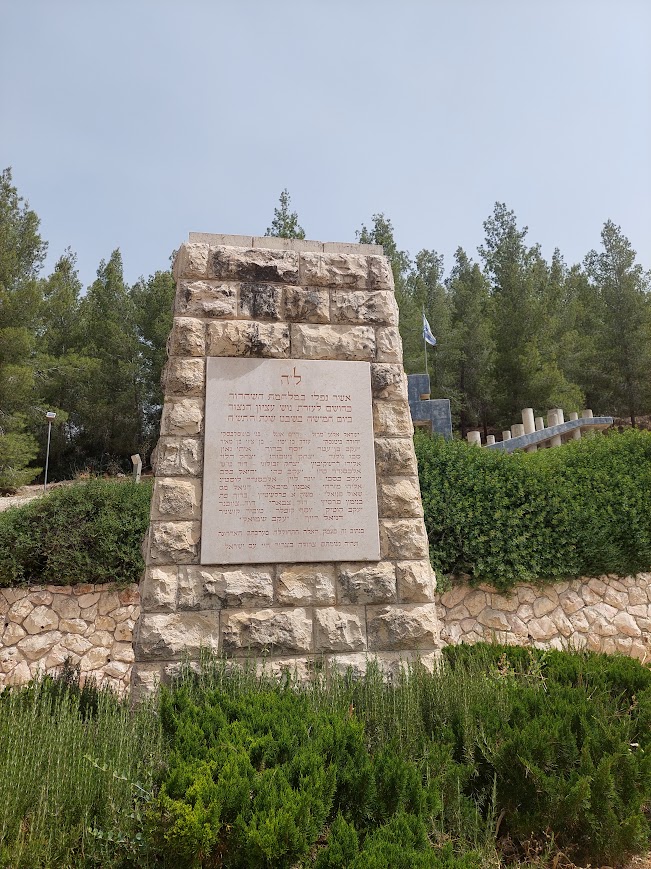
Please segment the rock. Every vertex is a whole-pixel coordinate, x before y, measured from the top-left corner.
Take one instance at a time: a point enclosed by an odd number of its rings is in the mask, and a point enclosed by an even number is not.
[[[128,619],[137,617],[139,607],[132,605],[128,605],[126,606],[122,606],[112,611],[112,616],[116,623],[122,622]]]
[[[369,564],[368,563],[344,563],[340,565],[337,581],[337,595],[339,603],[352,604],[380,603],[397,600],[395,567],[392,563],[382,562]]]
[[[379,327],[376,331],[376,361],[390,363],[402,363],[402,343],[399,331],[396,327],[389,326],[387,327]]]
[[[268,606],[273,604],[273,590],[272,567],[263,565],[251,565],[239,567],[225,568],[201,567],[197,566],[181,568],[179,574],[179,586],[178,605],[179,609],[218,609],[223,607],[256,606]]]
[[[533,608],[530,604],[526,603],[520,606],[517,611],[517,615],[524,623],[528,623],[534,616]]]
[[[341,254],[337,255],[330,253],[324,255],[317,253],[307,252],[301,254],[300,271],[300,281],[293,282],[318,287],[349,288],[366,289],[369,285],[369,264],[366,256]]]
[[[406,560],[424,559],[429,557],[429,549],[423,521],[419,519],[381,519],[380,524],[380,543],[382,558]]]
[[[195,561],[198,556],[200,533],[200,523],[187,521],[167,522],[155,521],[150,524],[150,538],[151,542],[150,559],[152,564],[168,564],[172,563],[185,564]]]
[[[194,396],[202,397],[205,386],[205,359],[197,357],[186,358],[182,357],[170,357],[166,364],[163,376],[166,395],[187,397]]]
[[[490,602],[491,608],[505,612],[514,612],[518,610],[520,604],[517,595],[507,596],[496,593],[492,593]]]
[[[460,603],[455,607],[448,609],[445,616],[445,621],[451,624],[458,621],[469,618],[470,614],[464,603]]]
[[[131,663],[134,661],[134,649],[132,643],[126,643],[114,642],[111,649],[111,659]],[[187,654],[190,654],[193,650],[189,649]],[[209,648],[207,641],[205,646]]]
[[[97,615],[95,622],[95,627],[99,630],[107,631],[112,632],[115,628],[115,623],[114,619],[108,616],[101,616]]]
[[[398,562],[396,566],[397,590],[400,601],[406,603],[422,603],[435,601],[434,595],[436,584],[436,578],[428,561],[421,560],[419,561],[406,561]]]
[[[202,444],[198,438],[179,438],[161,437],[158,442],[156,462],[152,461],[156,474],[162,477],[182,475],[197,476],[201,474],[203,466],[203,457]]]
[[[636,586],[631,586],[628,592],[630,604],[635,606],[642,605],[646,605],[648,602],[648,596],[645,588]]]
[[[606,592],[608,587],[606,583],[603,580],[596,578],[589,579],[587,584],[589,588],[602,598]]]
[[[93,593],[89,594],[85,594],[78,597],[77,601],[80,607],[84,609],[91,607],[98,603],[100,597],[100,593]]]
[[[314,609],[315,652],[330,652],[359,651],[365,648],[365,616],[363,607],[357,608],[340,608],[328,607]]]
[[[292,355],[298,358],[313,359],[333,359],[371,361],[375,359],[375,330],[371,327],[367,326],[291,324]]]
[[[620,612],[614,617],[613,624],[619,631],[627,637],[637,637],[641,636],[642,632],[636,623],[635,619],[628,613],[624,612]]]
[[[379,494],[380,515],[387,518],[394,517],[421,517],[423,513],[420,488],[418,478],[396,477],[380,478],[378,496]]]
[[[25,684],[31,680],[31,673],[28,664],[24,661],[20,661],[11,672],[9,676],[5,679],[5,684],[9,686],[17,686]]]
[[[390,364],[386,363],[371,363],[371,385],[373,398],[377,400],[407,401],[407,379],[401,365]]]
[[[152,518],[184,520],[199,519],[201,508],[201,483],[200,479],[172,478],[165,478],[159,477],[155,482],[153,495]]]
[[[103,666],[103,672],[108,676],[119,679],[123,679],[129,672],[131,668],[128,663],[119,661],[111,661]]]
[[[254,282],[272,282],[296,285],[299,281],[299,255],[297,251],[283,250],[255,249],[225,246],[211,247],[208,262],[208,270],[209,276],[220,280]]]
[[[493,630],[502,631],[510,631],[510,626],[506,616],[503,612],[487,607],[477,615],[477,621],[482,625]]]
[[[109,648],[112,644],[114,638],[112,634],[106,631],[94,630],[87,636],[92,646],[99,647],[104,646]]]
[[[140,595],[138,585],[134,583],[127,587],[121,588],[118,593],[118,598],[122,606],[133,605],[138,605],[140,602]]]
[[[114,637],[117,642],[132,642],[133,638],[133,623],[129,620],[121,623],[115,628]]]
[[[224,611],[222,617],[222,635],[224,652],[249,652],[257,654],[286,654],[311,652],[313,647],[312,632],[312,620],[307,609],[295,608],[286,610]]]
[[[541,596],[536,599],[533,604],[533,610],[535,618],[540,618],[553,611],[556,607],[558,601],[555,602],[546,596]]]
[[[482,612],[487,605],[487,593],[476,589],[469,591],[465,598],[464,603],[470,615],[476,617]]]
[[[70,619],[74,619],[78,617],[80,612],[80,608],[78,603],[77,598],[62,594],[55,594],[53,597],[52,608],[57,615],[61,618]]]
[[[582,597],[572,590],[569,590],[560,595],[560,603],[564,611],[567,615],[571,615],[581,609],[585,605]]]
[[[417,476],[417,469],[413,441],[409,438],[393,438],[375,437],[375,451],[376,471],[379,476],[387,474],[403,474],[407,476]]]
[[[538,598],[538,592],[528,585],[524,585],[517,588],[517,596],[520,603],[529,604],[533,605],[534,601]]]
[[[290,322],[317,323],[328,323],[330,318],[330,295],[327,289],[303,288],[285,287],[285,319]]]
[[[279,565],[277,569],[277,576],[275,590],[275,600],[279,605],[306,606],[312,604],[334,604],[336,599],[335,594],[335,564],[296,564],[294,565]]]
[[[76,619],[61,619],[59,622],[59,629],[63,632],[84,635],[88,627],[87,623],[84,619],[78,618]],[[94,626],[91,626],[91,630],[94,630]]]
[[[33,589],[29,597],[31,602],[35,606],[51,606],[53,599],[53,595],[49,591]]]
[[[61,642],[64,648],[70,652],[81,656],[92,647],[92,643],[84,637],[77,634],[69,633],[63,635]]]
[[[408,404],[403,401],[392,402],[388,401],[379,401],[374,403],[373,410],[374,432],[376,436],[394,435],[400,437],[411,437],[413,433],[413,425]]]
[[[550,615],[550,617],[560,634],[567,639],[574,633],[574,627],[572,623],[565,614],[561,608],[556,608]]]
[[[442,605],[446,608],[452,608],[463,601],[468,591],[468,587],[462,584],[454,585],[442,594],[440,600]]]
[[[119,597],[116,591],[107,591],[101,593],[98,603],[98,613],[101,615],[107,615],[120,606]]]
[[[394,293],[390,291],[341,291],[333,294],[332,311],[332,322],[337,323],[389,325],[394,327],[398,321],[398,311]]]
[[[173,274],[176,279],[183,277],[190,278],[203,278],[207,275],[209,248],[207,244],[201,243],[188,243],[183,244],[178,251],[173,266]]]
[[[80,614],[81,618],[88,622],[94,622],[98,612],[98,605],[96,604],[91,605],[91,606],[81,609]]]
[[[203,400],[198,398],[188,398],[184,399],[166,400],[163,410],[161,422],[161,434],[171,436],[193,436],[201,433],[203,424]]]
[[[34,608],[31,602],[28,598],[23,598],[18,600],[10,606],[6,617],[9,622],[22,623],[27,616],[31,613]]]
[[[247,317],[259,320],[282,320],[283,286],[266,283],[249,281],[240,284],[239,291],[238,312],[240,317]]]
[[[558,634],[557,628],[553,621],[548,616],[544,616],[538,619],[530,621],[527,626],[528,631],[532,638],[537,641],[549,641]]]
[[[384,289],[394,291],[394,283],[393,274],[388,260],[385,256],[377,255],[369,255],[367,258],[368,272],[368,285],[370,289],[380,290]]]
[[[209,323],[207,327],[208,356],[225,356],[244,357],[259,356],[269,358],[283,358],[289,356],[290,340],[289,326],[284,323],[267,323],[252,321],[221,321]]]
[[[60,642],[63,635],[57,630],[53,630],[45,633],[41,633],[28,636],[18,641],[17,647],[25,658],[29,661],[35,661],[43,657],[55,644]]]
[[[605,602],[620,611],[626,609],[629,601],[629,595],[624,591],[619,591],[610,586],[606,590],[603,598]]]
[[[86,672],[96,670],[102,667],[107,663],[110,652],[108,648],[99,646],[89,649],[88,652],[81,658],[80,665],[81,672]]]
[[[205,323],[201,320],[188,317],[174,317],[173,324],[168,344],[168,351],[170,356],[191,357],[203,357],[205,353]]]
[[[17,622],[8,622],[2,635],[2,640],[1,642],[3,646],[11,646],[15,644],[24,637],[26,636],[26,632]]]
[[[176,295],[177,313],[184,316],[200,318],[236,317],[236,290],[233,284],[210,281],[191,281],[181,280],[178,285]]]
[[[367,628],[368,644],[370,649],[391,651],[429,649],[438,648],[438,623],[435,603],[420,605],[406,605],[372,606],[367,607]]]
[[[172,612],[176,607],[178,584],[177,575],[178,569],[175,565],[166,567],[148,567],[141,584],[142,602],[143,608],[149,612]],[[110,620],[115,624],[114,620]]]
[[[32,634],[36,634],[45,631],[57,630],[59,622],[59,618],[48,606],[37,606],[23,621],[22,626],[27,633]]]
[[[171,659],[179,658],[184,654],[198,656],[202,647],[216,653],[219,648],[219,613],[215,612],[198,613],[184,612],[169,614],[143,614],[140,621],[136,647],[142,660]],[[125,660],[121,653],[121,644],[116,643],[112,650],[111,659]]]

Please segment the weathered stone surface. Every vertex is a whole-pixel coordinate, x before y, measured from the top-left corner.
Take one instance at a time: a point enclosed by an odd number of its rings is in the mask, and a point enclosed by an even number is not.
[[[488,598],[487,593],[477,589],[470,591],[465,598],[464,602],[471,616],[477,617],[482,610],[487,606]]]
[[[27,598],[22,598],[13,603],[9,608],[6,617],[8,621],[20,623],[31,613],[34,607],[30,600]]]
[[[102,630],[113,631],[116,625],[115,620],[109,616],[98,615],[95,620],[95,626],[98,630]]]
[[[110,650],[102,646],[90,648],[81,659],[80,664],[80,668],[82,672],[86,672],[99,669],[107,663],[109,656]]]
[[[88,638],[92,646],[97,647],[110,647],[113,642],[113,634],[107,631],[94,630],[89,636]],[[132,640],[130,636],[128,640]]]
[[[382,558],[397,559],[419,559],[428,557],[429,551],[427,538],[422,520],[416,519],[381,519],[380,524],[380,542]]]
[[[541,618],[542,616],[546,615],[556,608],[556,603],[555,603],[547,597],[542,596],[536,599],[533,605],[534,616],[537,618]]]
[[[207,244],[187,242],[181,245],[177,253],[173,267],[173,274],[176,279],[183,277],[191,278],[189,277],[201,278],[206,276],[207,272],[208,257],[209,249]]]
[[[534,640],[541,641],[547,641],[557,635],[557,629],[553,621],[547,615],[543,617],[529,622],[527,626],[528,632]]]
[[[636,623],[635,619],[628,613],[624,612],[620,612],[614,617],[613,624],[619,631],[627,637],[637,637],[641,636],[642,632]]]
[[[335,564],[307,564],[279,565],[277,569],[277,574],[275,586],[275,600],[278,605],[306,606],[312,604],[334,604],[336,599],[335,594]]]
[[[376,361],[388,363],[402,363],[402,343],[399,331],[396,327],[387,326],[389,327],[378,327],[376,330]]]
[[[168,344],[168,352],[170,356],[185,357],[201,357],[205,355],[205,325],[203,321],[195,318],[183,317],[174,317],[173,324]]]
[[[63,594],[53,594],[52,608],[57,615],[61,618],[77,618],[80,612],[80,607],[76,599],[71,596]]]
[[[397,588],[399,600],[405,603],[424,603],[433,601],[436,582],[435,576],[428,559],[417,561],[402,561],[397,563],[396,568]]]
[[[63,635],[57,630],[54,630],[46,632],[27,636],[17,642],[17,647],[25,658],[29,661],[36,661],[42,657],[57,643],[61,641]]]
[[[156,459],[151,461],[156,474],[164,477],[181,475],[198,476],[201,472],[203,465],[203,451],[201,441],[197,438],[181,438],[161,437],[156,448]]]
[[[90,640],[77,633],[66,633],[62,636],[61,643],[64,648],[74,654],[81,656],[93,646]]]
[[[99,615],[106,615],[116,609],[120,604],[117,592],[107,591],[102,594],[98,603],[98,611]]]
[[[167,395],[189,397],[194,396],[199,397],[203,396],[205,385],[205,359],[196,357],[170,357],[166,364],[163,379]]]
[[[373,406],[374,431],[376,438],[384,436],[403,437],[411,437],[413,433],[413,425],[408,405],[404,402],[382,401],[376,401]]]
[[[1,644],[4,646],[10,646],[15,644],[24,637],[26,636],[26,631],[18,623],[12,622],[8,622],[1,637]]]
[[[446,611],[445,618],[448,623],[453,624],[457,621],[463,620],[469,617],[470,614],[463,602],[452,608]]]
[[[393,605],[381,607],[373,606],[367,607],[367,633],[369,650],[412,650],[437,648],[438,642],[438,626],[435,603],[422,605]]]
[[[208,356],[232,356],[278,358],[283,358],[289,356],[290,340],[289,325],[282,323],[261,323],[253,321],[222,321],[209,323],[207,327],[207,336]]]
[[[394,290],[394,280],[392,270],[389,261],[386,256],[378,255],[372,255],[367,257],[368,271],[368,285],[370,289],[381,290]]]
[[[373,397],[376,399],[407,401],[407,378],[401,365],[385,363],[371,363],[371,382]]]
[[[252,249],[224,246],[218,246],[210,249],[208,268],[209,276],[222,280],[252,282],[271,282],[291,284],[299,284],[299,254],[295,251],[260,249]]]
[[[378,491],[380,516],[385,518],[402,517],[411,517],[415,518],[423,516],[420,488],[418,478],[400,477],[386,477],[380,476]]]
[[[397,600],[395,567],[392,563],[383,562],[368,564],[361,562],[339,564],[339,573],[337,579],[337,599],[340,604],[359,604],[388,602]]]
[[[45,631],[49,631],[57,629],[59,620],[58,616],[49,607],[43,606],[37,606],[32,611],[23,621],[22,626],[27,633],[32,634],[36,634]]]
[[[631,586],[628,591],[630,604],[634,606],[648,604],[648,595],[645,588],[636,586]]]
[[[375,437],[375,449],[376,471],[379,476],[390,474],[403,474],[407,476],[417,476],[417,468],[413,443],[410,437],[401,438],[393,437]]]
[[[200,535],[200,523],[187,521],[171,522],[156,521],[150,524],[150,559],[152,564],[187,564],[197,560]]]
[[[238,314],[242,317],[247,317],[259,320],[280,320],[282,317],[283,287],[278,285],[256,282],[244,282],[239,285]]]
[[[580,595],[576,593],[577,592],[571,589],[560,595],[560,603],[565,613],[571,615],[576,612],[584,606],[584,602]]]
[[[333,323],[372,324],[392,326],[398,323],[398,311],[394,293],[390,291],[340,291],[333,294],[331,309],[331,319]]]
[[[611,586],[609,586],[604,593],[604,602],[614,607],[619,610],[624,610],[627,606],[629,602],[629,596],[627,592],[617,590]]]
[[[197,318],[209,318],[236,317],[236,290],[233,284],[205,281],[180,281],[177,290],[176,299],[177,311],[179,315]]]
[[[71,619],[60,619],[58,628],[63,632],[83,635],[88,631],[88,625],[85,619],[81,618],[73,618]]]
[[[184,653],[197,656],[202,648],[215,652],[219,652],[219,612],[198,613],[186,612],[169,614],[143,614],[140,619],[136,643],[142,660],[173,660],[181,657]],[[120,651],[113,648],[112,658],[121,660]]]
[[[99,592],[92,591],[85,594],[81,595],[77,598],[77,602],[82,610],[86,608],[91,607],[98,603],[100,598]]]
[[[202,431],[203,421],[203,400],[196,398],[165,401],[161,422],[161,434],[172,436],[196,436]]]
[[[141,587],[142,605],[144,610],[148,612],[172,612],[176,607],[178,584],[177,575],[178,567],[151,567],[147,568]],[[115,621],[111,620],[115,626]]]
[[[440,595],[440,602],[443,608],[450,609],[462,602],[468,593],[468,588],[463,584],[455,584]]]
[[[487,607],[478,614],[477,621],[483,626],[492,630],[501,631],[510,631],[510,626],[507,617],[503,612]]]
[[[317,323],[327,323],[330,319],[330,295],[328,290],[311,287],[306,288],[294,287],[286,287],[284,301],[285,319],[290,322]]]
[[[333,360],[372,361],[375,357],[375,334],[373,328],[366,326],[358,326],[298,324],[291,324],[291,334],[292,356],[299,358]]]
[[[53,600],[53,596],[51,592],[34,586],[29,596],[32,603],[35,607],[40,606],[50,606]]]
[[[222,643],[225,652],[244,652],[271,654],[287,654],[311,652],[313,647],[312,619],[308,610],[301,608],[280,610],[270,609],[254,611],[236,610],[222,612]]]
[[[178,603],[179,609],[218,609],[224,607],[265,607],[273,604],[273,572],[271,566],[259,565],[248,565],[243,567],[223,568],[193,566],[180,568]]]
[[[366,256],[328,253],[324,254],[306,252],[301,254],[300,273],[300,283],[305,285],[322,287],[366,289],[369,285],[369,273],[368,260]]]
[[[365,648],[365,615],[363,607],[353,608],[344,608],[324,607],[314,609],[315,652],[332,652],[359,651]]]
[[[158,477],[155,482],[152,503],[152,518],[187,519],[196,519],[200,518],[201,500],[201,481],[196,479],[168,478]]]
[[[133,624],[130,619],[117,625],[113,634],[114,638],[117,642],[132,642],[133,636]]]

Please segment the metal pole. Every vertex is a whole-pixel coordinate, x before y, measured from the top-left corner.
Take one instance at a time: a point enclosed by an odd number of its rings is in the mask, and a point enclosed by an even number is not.
[[[50,418],[48,421],[48,434],[46,454],[46,460],[44,482],[44,494],[47,490],[47,482],[49,459],[50,443],[52,422]]]
[[[427,342],[425,338],[425,328],[424,330],[425,322],[425,317],[424,304],[422,308],[423,326],[423,331],[424,351],[425,359],[426,375],[429,376],[428,367],[427,346]]]

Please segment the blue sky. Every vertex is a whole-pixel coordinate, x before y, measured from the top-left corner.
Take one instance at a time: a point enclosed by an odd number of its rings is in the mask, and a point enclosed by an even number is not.
[[[15,184],[41,218],[42,235],[50,242],[48,268],[68,245],[77,252],[83,284],[91,283],[100,260],[120,246],[128,281],[166,266],[169,254],[191,231],[264,234],[282,189],[287,187],[309,238],[354,242],[356,229],[380,210],[392,220],[399,245],[413,254],[425,247],[444,253],[447,270],[459,244],[474,257],[483,235],[482,225],[497,200],[506,202],[548,257],[557,245],[570,264],[598,246],[602,224],[609,218],[621,225],[646,269],[651,267],[651,8],[648,0],[369,0],[251,0],[247,2],[136,0],[0,0],[0,108],[1,112],[0,167],[12,165]]]

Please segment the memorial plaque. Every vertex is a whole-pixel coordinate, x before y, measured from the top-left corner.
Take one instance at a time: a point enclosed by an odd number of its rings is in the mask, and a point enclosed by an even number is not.
[[[207,364],[201,563],[206,564],[376,560],[380,558],[369,362],[208,357]]]

